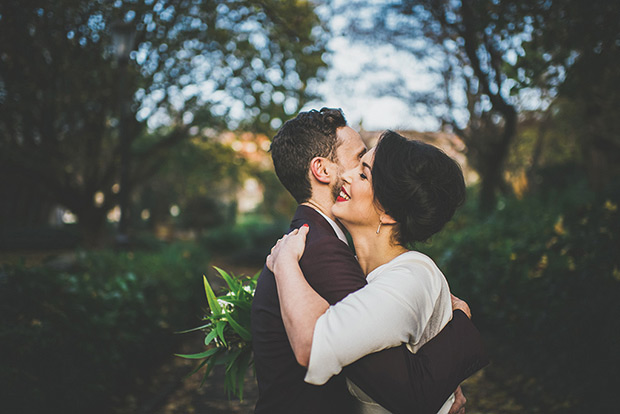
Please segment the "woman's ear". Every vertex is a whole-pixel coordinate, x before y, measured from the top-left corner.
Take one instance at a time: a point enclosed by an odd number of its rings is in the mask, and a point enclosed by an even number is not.
[[[331,181],[330,167],[329,163],[327,159],[322,157],[314,157],[310,162],[310,169],[311,173],[318,181],[322,183],[329,184]]]
[[[382,224],[395,224],[397,223],[395,219],[389,215],[384,212],[383,211],[380,215],[380,220]]]

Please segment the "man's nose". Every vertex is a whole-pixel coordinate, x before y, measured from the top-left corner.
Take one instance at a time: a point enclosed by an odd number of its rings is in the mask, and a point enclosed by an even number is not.
[[[342,176],[343,180],[344,181],[349,184],[352,182],[352,174],[355,169],[354,167],[354,169],[350,169],[345,171]]]

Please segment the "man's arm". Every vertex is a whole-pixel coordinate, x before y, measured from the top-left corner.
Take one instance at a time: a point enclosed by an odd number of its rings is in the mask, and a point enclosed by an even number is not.
[[[456,311],[452,320],[442,331],[415,354],[410,353],[404,345],[369,355],[346,367],[344,371],[358,386],[379,403],[394,413],[436,413],[449,396],[463,380],[488,363],[481,343],[479,333],[468,318],[461,312]],[[365,277],[354,257],[345,245],[335,238],[308,247],[300,262],[304,274],[313,288],[331,304],[340,300],[350,293],[366,285]]]
[[[446,400],[462,381],[487,364],[488,360],[483,348],[479,332],[463,312],[456,310],[453,318],[443,330],[426,344],[415,354],[410,353],[404,345],[368,355],[345,368],[344,373],[361,389],[387,409],[395,413],[436,413]]]

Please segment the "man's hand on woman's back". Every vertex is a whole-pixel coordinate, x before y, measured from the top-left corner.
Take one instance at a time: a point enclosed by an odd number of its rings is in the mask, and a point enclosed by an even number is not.
[[[470,320],[471,318],[471,311],[467,303],[452,294],[451,296],[452,306],[453,311],[457,310],[457,309],[462,311],[467,315]]]
[[[466,399],[462,391],[460,386],[458,386],[454,394],[455,394],[455,401],[450,409],[448,414],[465,414],[465,405],[467,400]]]

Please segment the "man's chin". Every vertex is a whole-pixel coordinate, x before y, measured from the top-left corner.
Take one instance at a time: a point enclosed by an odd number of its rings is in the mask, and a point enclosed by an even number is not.
[[[344,183],[340,180],[338,180],[338,184],[332,187],[332,205],[337,203],[341,188],[342,188],[343,184]]]

